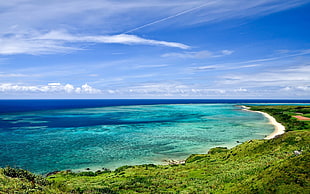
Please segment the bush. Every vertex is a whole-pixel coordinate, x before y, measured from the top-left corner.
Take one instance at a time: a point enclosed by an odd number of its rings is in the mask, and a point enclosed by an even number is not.
[[[8,166],[3,169],[3,173],[4,175],[12,178],[16,178],[25,179],[35,184],[42,185],[48,185],[50,184],[49,181],[48,181],[40,175],[37,175],[33,174],[26,170],[17,168],[12,168]]]
[[[226,148],[228,147],[217,147],[210,149],[208,152],[208,154],[212,154],[225,152],[230,151]]]
[[[195,161],[199,160],[203,158],[210,157],[208,155],[204,154],[193,154],[191,155],[187,158],[185,162],[187,163],[191,163]]]
[[[3,174],[9,177],[14,178],[24,178],[30,181],[33,181],[35,179],[35,175],[25,170],[16,168],[12,168],[8,166],[3,169]]]
[[[115,173],[119,173],[125,171],[127,169],[135,167],[133,166],[126,165],[121,167],[120,167],[115,170]]]

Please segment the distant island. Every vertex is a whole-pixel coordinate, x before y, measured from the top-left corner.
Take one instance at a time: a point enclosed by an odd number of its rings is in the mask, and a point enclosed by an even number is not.
[[[0,193],[122,193],[310,193],[310,170],[309,166],[310,158],[310,115],[310,106],[294,105],[278,105],[274,106],[250,106],[250,110],[266,113],[280,123],[279,130],[267,139],[249,140],[231,149],[220,147],[213,148],[206,154],[193,154],[180,164],[160,165],[149,164],[133,166],[123,166],[113,171],[106,169],[99,170],[95,172],[89,171],[74,174],[71,170],[50,173],[46,176],[37,175],[22,169],[8,167],[0,169]],[[285,127],[285,134],[281,130]]]

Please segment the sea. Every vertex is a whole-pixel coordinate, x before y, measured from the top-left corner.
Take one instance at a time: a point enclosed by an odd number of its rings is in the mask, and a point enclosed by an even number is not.
[[[250,139],[262,139],[274,131],[274,128],[262,114],[242,110],[238,105],[294,104],[310,104],[310,100],[198,100],[183,100],[177,99],[161,100],[157,99],[131,100],[120,100],[0,100],[0,167],[8,166],[25,169],[38,174],[44,174],[55,171],[64,170],[71,170],[76,172],[90,170],[94,171],[107,168],[112,170],[124,165],[157,164],[163,164],[169,160],[183,160],[192,154],[198,154],[207,153],[210,148],[222,146],[230,148]]]

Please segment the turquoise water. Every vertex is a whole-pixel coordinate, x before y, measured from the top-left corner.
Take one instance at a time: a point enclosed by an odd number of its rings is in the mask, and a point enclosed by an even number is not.
[[[140,105],[93,108],[73,109],[55,110],[2,114],[0,118],[0,160],[0,166],[10,166],[24,168],[36,173],[45,173],[57,170],[71,169],[77,171],[87,168],[94,170],[105,168],[113,169],[125,165],[132,165],[150,163],[161,164],[165,160],[172,159],[179,160],[184,159],[193,153],[206,153],[211,147],[222,146],[231,147],[237,145],[236,140],[241,142],[251,139],[261,139],[272,132],[274,128],[262,114],[244,111],[232,104],[179,104],[177,105]]]

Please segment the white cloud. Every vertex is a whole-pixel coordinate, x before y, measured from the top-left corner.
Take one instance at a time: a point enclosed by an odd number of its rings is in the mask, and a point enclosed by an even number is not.
[[[149,83],[141,84],[134,86],[115,89],[110,89],[105,93],[109,93],[111,95],[125,95],[143,97],[177,97],[175,98],[182,97],[206,97],[227,96],[234,96],[239,95],[238,93],[246,94],[248,90],[244,88],[233,88],[235,87],[227,88],[216,88],[216,86],[188,85],[188,84],[173,82],[169,83]]]
[[[245,96],[246,95],[251,95],[257,98],[310,98],[310,65],[299,65],[293,64],[297,61],[291,61],[281,67],[282,61],[275,61],[271,64],[279,68],[266,68],[263,70],[231,73],[221,76],[216,80],[215,85],[220,86],[224,88],[230,88],[238,86],[241,86],[239,92],[246,92]],[[248,91],[242,91],[244,87]],[[277,66],[279,62],[280,66]]]
[[[288,91],[294,91],[292,92],[296,91],[299,91],[310,92],[310,86],[287,86],[281,90]]]
[[[110,89],[106,91],[110,94],[114,94],[117,93],[117,90],[112,90]],[[131,92],[131,91],[130,90],[130,92]]]
[[[212,58],[221,57],[229,55],[230,55],[235,51],[229,50],[224,50],[217,52],[213,52],[206,50],[202,50],[204,51],[190,52],[172,53],[167,53],[162,55],[162,57],[169,57],[186,58],[199,59],[208,58]]]
[[[233,66],[231,65],[242,67],[251,67],[259,65],[262,63],[270,62],[279,61],[283,59],[286,59],[294,57],[301,56],[309,55],[310,53],[310,49],[305,49],[303,50],[285,50],[285,52],[276,52],[281,55],[279,55],[275,57],[264,58],[251,60],[245,61],[236,62],[232,63],[225,63],[220,65],[223,66]]]
[[[254,1],[242,0],[227,1],[223,0],[211,0],[213,1],[197,0],[188,1],[182,0],[154,0],[150,1],[140,0],[129,0],[125,1],[115,0],[69,0],[65,1],[57,0],[46,0],[43,2],[35,0],[11,0],[9,1],[0,1],[0,7],[2,11],[0,14],[0,29],[8,29],[11,25],[16,25],[34,28],[42,28],[42,26],[50,27],[51,26],[57,27],[62,26],[89,28],[97,28],[102,25],[101,29],[107,31],[116,31],[120,32],[137,30],[155,26],[157,27],[164,23],[184,26],[193,24],[214,22],[228,19],[249,17],[266,15],[276,12],[296,7],[309,2],[308,0],[293,0],[289,1],[275,0],[258,0]]]
[[[67,93],[72,93],[74,90],[74,86],[70,84],[66,84],[64,87],[64,91]]]
[[[248,90],[244,88],[239,88],[234,90],[236,92],[247,92]]]
[[[107,43],[128,44],[128,45],[135,44],[156,45],[171,47],[174,47],[184,49],[189,49],[190,47],[186,45],[180,43],[172,42],[160,41],[156,40],[146,39],[133,35],[124,34],[105,36],[76,36],[60,31],[52,31],[39,37],[38,38],[38,39],[47,40],[58,41],[79,42],[101,43]]]
[[[178,48],[183,49],[189,49],[190,47],[184,44],[175,42],[160,41],[156,40],[148,39],[143,38],[133,35],[124,34],[104,36],[86,36],[74,35],[61,31],[52,31],[44,34],[40,34],[36,32],[31,31],[30,34],[25,33],[23,34],[17,34],[8,36],[5,34],[0,35],[0,55],[21,54],[45,54],[67,52],[82,50],[77,43],[92,43],[115,44],[138,45],[145,45],[162,46]]]
[[[47,40],[39,40],[33,37],[17,36],[19,37],[5,37],[0,35],[0,55],[24,54],[29,54],[36,55],[41,54],[62,53],[70,52],[78,50],[80,50],[80,48],[67,46],[63,42],[59,41]]]
[[[200,66],[192,68],[191,69],[191,70],[198,71],[215,70],[221,70],[228,71],[232,70],[237,69],[249,68],[256,67],[260,66],[260,64],[251,64],[251,65],[235,66],[229,67],[231,66],[219,65],[214,65]]]
[[[208,65],[206,66],[202,66],[193,68],[191,69],[198,70],[213,70],[217,68],[218,68],[218,66],[212,65]]]
[[[0,55],[23,54],[37,54],[66,53],[82,49],[75,43],[106,43],[155,45],[186,49],[190,47],[182,43],[142,38],[138,36],[125,34],[124,32],[130,32],[151,27],[165,27],[168,25],[171,27],[213,22],[234,18],[253,17],[264,15],[296,7],[309,2],[308,0],[294,0],[290,1],[272,0],[259,0],[251,2],[244,0],[229,1],[219,0],[210,1],[196,0],[191,1],[179,0],[173,0],[169,1],[159,0],[146,1],[140,0],[116,1],[106,0],[69,0],[65,1],[57,0],[53,1],[49,0],[42,2],[34,0],[12,0],[8,1],[0,1],[0,7],[1,11],[0,16]],[[214,55],[205,51],[200,51],[202,52],[190,53],[169,54],[185,58],[206,58]],[[86,34],[85,31],[80,29],[87,29],[87,32],[94,31],[99,31],[105,34],[117,34],[115,35],[75,35],[79,33]],[[71,31],[75,31],[74,35],[58,31],[52,31],[55,29],[63,29]],[[232,54],[232,51],[227,50],[223,50],[221,54],[226,55]]]
[[[274,76],[269,74],[268,70],[275,66],[277,67],[276,72],[282,72],[279,74],[283,74],[285,72],[291,73],[293,72],[297,73],[298,72],[302,73],[309,72],[309,65],[308,61],[304,62],[297,62],[301,64],[296,68],[296,61],[292,65],[291,62],[297,60],[293,57],[302,56],[306,56],[310,54],[310,49],[306,49],[302,50],[287,50],[279,52],[277,50],[277,56],[273,57],[244,61],[229,63],[223,63],[208,65],[192,67],[188,69],[196,71],[213,70],[218,70],[229,71],[239,69],[257,68],[256,67],[260,68],[264,66],[266,67],[263,74],[264,75],[259,76],[263,78],[266,77],[274,80]],[[226,77],[228,81],[233,80],[237,80],[238,75],[229,75]],[[221,53],[231,54],[234,52],[230,50],[222,50]],[[288,65],[282,66],[287,63],[291,63]],[[261,68],[257,73],[262,72]],[[279,70],[279,65],[281,67]],[[297,76],[294,76],[294,80],[295,78]],[[280,76],[275,76],[278,77]]]
[[[64,85],[60,83],[50,83],[46,85],[26,85],[7,83],[4,83],[0,84],[0,92],[7,93],[22,93],[20,92],[29,93],[67,93],[88,94],[97,94],[101,93],[101,90],[92,87],[87,84],[85,84],[80,87],[75,88],[74,86],[70,84],[66,84]]]
[[[167,64],[160,64],[156,65],[137,65],[131,68],[137,69],[152,68],[158,68],[170,66]]]
[[[288,2],[284,2],[280,0],[268,0],[270,1],[262,0],[253,1],[241,0],[230,1],[220,0],[215,0],[213,1],[190,1],[193,5],[185,5],[181,1],[177,6],[182,9],[178,12],[177,11],[179,9],[171,9],[176,11],[175,12],[167,12],[171,14],[162,18],[142,25],[129,30],[126,32],[131,32],[145,28],[151,26],[158,25],[165,22],[168,23],[163,26],[169,26],[169,24],[173,24],[176,26],[193,25],[203,23],[212,23],[221,21],[229,19],[235,19],[251,17],[257,17],[266,15],[280,11],[300,6],[309,2],[310,1],[295,0]]]
[[[85,84],[81,86],[81,89],[82,93],[86,93],[93,94],[99,93],[102,91],[98,89],[96,89],[92,87],[87,84]]]
[[[29,75],[22,74],[18,74],[14,73],[8,74],[0,73],[0,78],[3,77],[7,78],[10,77],[26,77]]]
[[[213,57],[213,53],[209,51],[204,50],[206,51],[190,52],[174,53],[167,53],[162,55],[162,57],[170,57],[187,58],[209,58]]]
[[[60,86],[62,84],[58,83],[48,83],[48,86]]]
[[[223,55],[230,55],[235,52],[231,50],[223,50],[221,51]]]
[[[239,73],[235,75],[227,75],[222,77],[226,80],[225,81],[221,83],[229,84],[237,84],[244,83],[251,84],[254,86],[277,86],[290,85],[294,84],[296,86],[301,84],[299,83],[310,83],[310,67],[309,65],[303,66],[295,66],[293,65],[289,67],[282,67],[282,69],[269,69],[271,70],[266,69],[265,71],[253,72],[249,74],[245,74]]]

